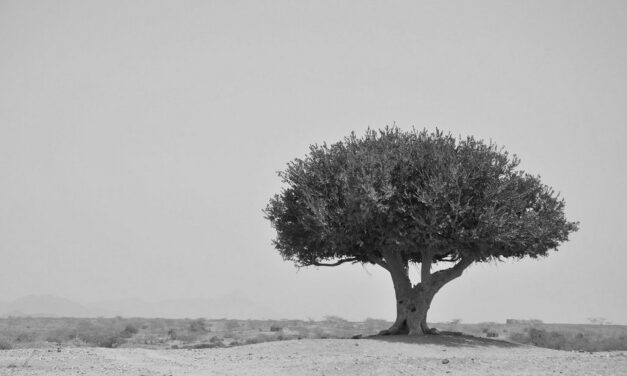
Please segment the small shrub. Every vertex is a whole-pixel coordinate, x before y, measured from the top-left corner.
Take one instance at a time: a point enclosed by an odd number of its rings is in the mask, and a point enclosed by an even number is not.
[[[176,340],[179,340],[186,343],[193,342],[197,341],[202,335],[196,332],[191,332],[185,331],[183,332],[177,332],[176,335]]]
[[[207,328],[206,327],[205,320],[201,318],[194,320],[190,323],[189,329],[191,332],[204,333],[208,332]]]
[[[177,330],[173,328],[172,328],[167,331],[167,336],[168,334],[169,339],[173,340],[177,340],[178,338],[177,334]]]
[[[245,344],[255,344],[259,343],[257,339],[254,337],[250,338],[249,338],[244,341]]]
[[[76,333],[70,331],[66,329],[59,329],[52,331],[45,336],[45,341],[52,343],[56,343],[59,344],[64,343],[71,340],[71,339],[76,338]]]
[[[142,343],[146,345],[154,345],[158,344],[162,342],[158,336],[154,334],[146,334],[137,339],[138,343]]]
[[[315,339],[322,339],[327,337],[329,335],[328,334],[323,328],[317,327],[315,327],[309,332],[308,337],[308,338]]]
[[[121,331],[119,326],[110,321],[95,322],[97,323],[85,322],[81,323],[76,330],[76,337],[84,342],[93,346],[109,348],[119,347],[121,344],[125,343],[125,339],[128,338],[125,333],[123,328]],[[120,319],[115,319],[116,321],[120,321]]]
[[[121,334],[122,337],[129,338],[138,333],[139,331],[139,329],[135,326],[131,324],[129,324],[125,326],[125,327],[120,334]]]
[[[282,327],[281,327],[277,325],[273,325],[270,327],[270,331],[273,332],[277,332],[282,330]]]
[[[560,350],[565,348],[566,342],[566,338],[564,335],[554,331],[548,332],[546,330],[542,329],[531,328],[529,331],[530,342],[536,346],[543,347]]]
[[[118,335],[107,335],[109,336],[104,336],[96,338],[93,338],[91,344],[98,347],[109,348],[114,348],[118,347],[125,342],[124,338]]]
[[[509,335],[509,339],[514,342],[520,343],[527,344],[529,343],[529,339],[528,335],[524,332],[514,332]]]
[[[33,333],[21,332],[23,333],[16,334],[18,335],[14,337],[14,342],[23,343],[33,342],[36,338],[35,334]]]
[[[13,346],[12,342],[9,338],[5,337],[0,337],[0,350],[9,350],[13,348]]]
[[[245,341],[248,344],[252,344],[268,342],[275,340],[273,339],[275,338],[266,334],[258,334],[257,336],[250,338]]]
[[[209,339],[210,343],[215,344],[219,343],[223,343],[223,338],[216,336],[214,336]]]

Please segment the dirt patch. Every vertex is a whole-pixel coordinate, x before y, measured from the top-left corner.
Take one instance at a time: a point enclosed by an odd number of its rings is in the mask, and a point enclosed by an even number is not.
[[[427,374],[432,375],[536,375],[540,374],[573,375],[616,375],[627,374],[627,352],[593,353],[566,352],[526,346],[516,346],[504,342],[460,336],[444,336],[406,337],[377,337],[358,339],[297,340],[265,343],[229,348],[177,350],[157,350],[130,348],[107,349],[99,348],[28,349],[0,351],[0,375],[177,375],[405,375]]]

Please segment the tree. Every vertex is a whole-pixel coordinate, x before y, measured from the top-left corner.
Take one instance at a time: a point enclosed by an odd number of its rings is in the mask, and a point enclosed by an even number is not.
[[[435,294],[447,283],[461,276],[464,270],[475,262],[545,256],[577,230],[579,224],[565,220],[563,199],[537,177],[518,170],[519,160],[491,142],[487,143],[472,137],[458,139],[441,131],[402,131],[394,126],[378,131],[369,129],[362,138],[353,133],[342,141],[329,145],[312,145],[306,158],[292,160],[279,175],[285,185],[281,192],[272,198],[264,211],[277,233],[273,243],[285,260],[293,261],[297,267],[312,266],[336,266],[346,263],[375,264],[389,271],[395,289],[397,316],[393,325],[381,334],[432,333],[427,324],[427,312]],[[413,285],[408,272],[410,264],[420,264],[420,282]]]

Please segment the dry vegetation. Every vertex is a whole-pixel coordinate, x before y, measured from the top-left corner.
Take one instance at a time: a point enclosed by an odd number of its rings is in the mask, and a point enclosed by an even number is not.
[[[54,346],[91,347],[105,347],[110,348],[123,347],[162,348],[205,348],[234,346],[282,340],[301,339],[348,338],[357,334],[372,335],[390,325],[384,320],[368,319],[363,322],[350,322],[339,317],[329,316],[324,321],[283,320],[275,320],[183,319],[109,318],[84,319],[80,318],[42,318],[12,317],[0,320],[0,349],[44,347]]]
[[[627,350],[627,326],[621,325],[564,324],[545,324],[538,320],[516,320],[517,322],[503,324],[497,323],[464,324],[456,323],[438,324],[437,327],[442,330],[459,331],[470,335],[504,339],[509,341],[559,350],[596,352],[601,351],[622,351]]]
[[[229,347],[275,341],[305,339],[345,338],[373,335],[392,324],[383,320],[368,319],[363,322],[351,322],[335,316],[328,316],[324,321],[282,320],[175,319],[111,318],[79,319],[75,318],[40,318],[12,317],[0,320],[0,350],[25,348],[68,347],[104,347],[108,348],[125,347],[171,349],[191,349]],[[520,321],[506,324],[493,323],[463,324],[455,319],[452,323],[432,324],[441,331],[454,333],[460,332],[474,336],[493,338],[561,350],[593,351],[627,350],[627,326],[611,325],[588,325],[544,324],[537,320]]]

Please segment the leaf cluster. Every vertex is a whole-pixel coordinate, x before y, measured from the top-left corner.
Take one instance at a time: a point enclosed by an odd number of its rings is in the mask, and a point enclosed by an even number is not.
[[[564,215],[564,201],[549,187],[542,184],[539,178],[518,169],[519,160],[494,144],[470,137],[458,139],[441,131],[415,130],[404,132],[394,126],[377,131],[369,129],[362,138],[353,134],[334,144],[312,145],[306,158],[292,160],[279,175],[285,185],[283,191],[271,199],[264,212],[278,233],[273,243],[285,259],[293,261],[299,266],[314,265],[322,261],[335,259],[371,263],[386,250],[397,252],[408,262],[421,262],[425,254],[434,262],[458,260],[463,257],[478,261],[513,257],[518,258],[543,256],[566,240],[570,233],[577,230],[578,223],[567,221]]]

